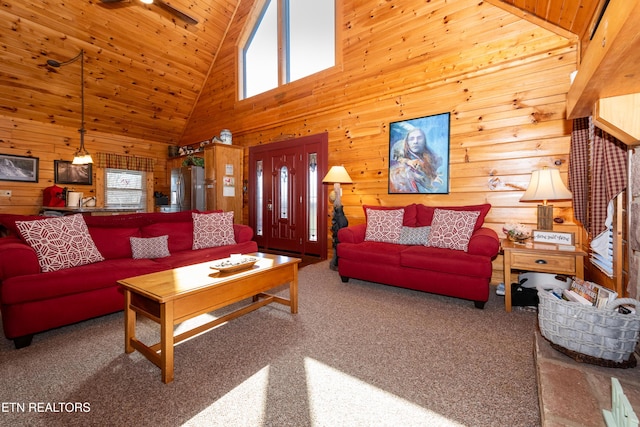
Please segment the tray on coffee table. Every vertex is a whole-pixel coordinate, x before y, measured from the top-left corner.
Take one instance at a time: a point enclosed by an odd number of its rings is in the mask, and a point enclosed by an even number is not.
[[[232,257],[216,260],[210,267],[215,270],[222,272],[233,272],[251,268],[258,260],[257,258],[248,256],[242,256],[240,257]]]

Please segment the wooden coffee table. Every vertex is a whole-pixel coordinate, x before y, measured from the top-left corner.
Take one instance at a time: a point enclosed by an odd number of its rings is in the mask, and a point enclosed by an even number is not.
[[[259,259],[250,269],[233,272],[220,272],[211,268],[215,260],[189,266],[124,279],[117,282],[124,288],[125,302],[125,353],[131,353],[136,349],[161,369],[163,383],[170,383],[174,377],[174,345],[193,336],[273,302],[289,306],[292,314],[298,313],[298,264],[301,260],[297,258],[259,253],[244,254]],[[189,319],[214,310],[218,309],[251,298],[247,305],[210,322],[174,336],[174,326]],[[160,342],[151,346],[147,346],[136,338],[136,327],[137,313],[142,315],[160,324]],[[265,293],[267,290],[289,283],[289,299]]]

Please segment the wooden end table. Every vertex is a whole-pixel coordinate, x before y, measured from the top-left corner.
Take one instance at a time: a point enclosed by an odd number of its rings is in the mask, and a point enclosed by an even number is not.
[[[256,264],[248,269],[236,272],[219,272],[211,268],[215,260],[189,266],[124,279],[118,282],[124,288],[125,302],[125,353],[131,353],[136,349],[162,370],[162,382],[168,383],[174,380],[174,345],[179,342],[273,302],[289,306],[292,314],[296,314],[298,310],[298,264],[301,260],[297,258],[259,253],[245,254],[259,259]],[[252,297],[252,302],[245,306],[212,321],[175,336],[173,326],[189,319],[235,303]],[[137,313],[157,322],[160,326],[160,342],[154,345],[147,346],[136,338],[136,327]],[[289,283],[289,299],[265,293],[267,290]]]
[[[540,243],[528,242],[523,244],[514,242],[504,238],[501,243],[503,252],[505,295],[505,310],[510,313],[512,308],[511,293],[511,270],[518,270],[560,274],[571,276],[575,276],[581,279],[584,279],[584,264],[583,257],[587,255],[585,252],[574,246],[572,250],[560,250],[558,245],[546,243]]]

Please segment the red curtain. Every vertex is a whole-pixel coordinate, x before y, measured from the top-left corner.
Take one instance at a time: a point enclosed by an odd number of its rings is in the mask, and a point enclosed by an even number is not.
[[[589,229],[588,206],[589,182],[588,183],[589,155],[589,118],[580,118],[574,120],[571,138],[568,182],[570,191],[572,192],[574,217],[588,230]]]
[[[574,120],[570,152],[569,179],[569,187],[572,192],[573,200],[574,217],[581,222],[590,235],[596,236],[606,230],[605,223],[608,203],[627,187],[627,151],[625,145],[614,137],[600,129],[592,126],[590,118],[581,118]]]

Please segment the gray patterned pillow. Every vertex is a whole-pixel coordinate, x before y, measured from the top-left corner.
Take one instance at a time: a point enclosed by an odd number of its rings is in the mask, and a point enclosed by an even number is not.
[[[430,230],[431,230],[431,226],[417,227],[413,227],[403,226],[401,232],[400,238],[398,242],[399,244],[408,245],[421,245],[428,246]]]
[[[132,256],[134,259],[159,258],[170,256],[170,253],[168,249],[168,235],[158,236],[160,237],[146,238],[130,237],[132,252]]]

